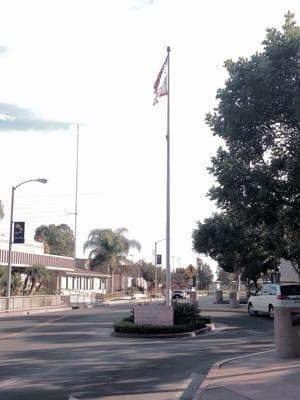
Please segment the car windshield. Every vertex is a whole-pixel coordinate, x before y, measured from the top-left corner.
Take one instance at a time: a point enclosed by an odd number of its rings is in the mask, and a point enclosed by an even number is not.
[[[283,285],[285,286],[281,286],[281,294],[285,296],[292,295],[300,295],[300,285]]]

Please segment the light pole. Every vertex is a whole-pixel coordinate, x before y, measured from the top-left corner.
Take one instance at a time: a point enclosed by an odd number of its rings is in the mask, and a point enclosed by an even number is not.
[[[24,181],[19,184],[15,186],[12,186],[11,201],[11,209],[10,220],[9,239],[8,260],[8,276],[7,293],[7,297],[10,298],[11,292],[11,261],[12,241],[12,229],[13,221],[14,201],[14,194],[16,189],[20,186],[27,183],[32,182],[37,182],[44,183],[44,184],[48,182],[47,179],[41,178],[37,178],[39,179],[33,179]]]
[[[155,299],[157,299],[158,284],[157,269],[157,244],[161,242],[166,240],[165,238],[155,242],[155,249],[154,253],[155,261]]]

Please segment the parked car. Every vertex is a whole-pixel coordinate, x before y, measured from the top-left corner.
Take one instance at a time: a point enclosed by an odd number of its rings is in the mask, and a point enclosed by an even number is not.
[[[173,291],[172,299],[185,299],[186,297],[186,292],[184,290],[180,289],[177,289]]]
[[[249,298],[247,303],[248,305],[248,313],[252,316],[256,315],[258,312],[267,313],[272,320],[274,317],[274,306],[287,306],[296,305],[300,306],[300,283],[292,282],[285,283],[264,284],[255,291]]]

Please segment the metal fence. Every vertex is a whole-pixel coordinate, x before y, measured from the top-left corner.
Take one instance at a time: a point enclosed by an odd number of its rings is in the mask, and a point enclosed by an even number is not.
[[[9,298],[5,297],[0,297],[0,311],[13,311],[28,310],[42,308],[62,307],[70,305],[70,296],[64,295],[51,295],[47,296],[39,295],[32,296],[14,296]]]
[[[98,297],[96,293],[90,292],[72,292],[74,293],[70,293],[70,304],[73,305],[91,305],[95,304],[98,300]]]

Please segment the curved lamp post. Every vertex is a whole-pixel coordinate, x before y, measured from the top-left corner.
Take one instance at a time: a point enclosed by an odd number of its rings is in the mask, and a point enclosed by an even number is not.
[[[8,274],[7,295],[8,299],[11,295],[11,261],[12,241],[12,229],[13,221],[14,201],[14,194],[16,189],[20,186],[27,183],[32,182],[37,182],[42,183],[44,184],[48,182],[47,179],[41,178],[37,178],[39,179],[33,179],[24,181],[15,186],[12,186],[11,203],[10,225],[9,234],[9,239],[8,260]]]
[[[165,238],[160,240],[156,242],[155,243],[155,256],[154,254],[155,258],[155,299],[157,299],[158,285],[157,268],[157,244],[161,242],[166,240]]]

